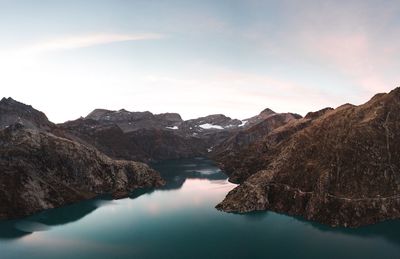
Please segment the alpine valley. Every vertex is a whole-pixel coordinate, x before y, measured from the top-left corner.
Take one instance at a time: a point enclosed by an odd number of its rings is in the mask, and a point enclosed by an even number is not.
[[[232,183],[237,184],[215,208],[226,212],[245,213],[254,211],[267,210],[303,218],[332,226],[357,227],[400,217],[400,87],[388,93],[377,94],[369,101],[359,106],[345,104],[335,109],[329,108],[309,113],[304,117],[294,113],[277,113],[267,108],[255,116],[244,120],[233,119],[221,114],[212,115],[184,121],[178,113],[154,114],[150,112],[131,112],[123,109],[116,111],[96,109],[85,117],[59,124],[51,123],[44,113],[10,98],[3,98],[0,103],[0,220],[13,219],[27,216],[45,210],[108,194],[115,199],[127,197],[137,189],[165,188],[166,181],[152,167],[161,161],[206,157],[216,162]]]

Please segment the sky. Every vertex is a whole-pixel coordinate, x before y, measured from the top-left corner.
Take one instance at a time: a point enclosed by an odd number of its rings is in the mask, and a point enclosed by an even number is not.
[[[268,107],[277,112],[294,112],[302,115],[326,107],[336,107],[344,103],[362,104],[378,92],[387,92],[400,85],[400,1],[370,0],[301,0],[196,0],[67,0],[8,0],[0,0],[0,96],[14,98],[46,113],[52,122],[62,122],[85,116],[96,107],[113,110],[150,111],[154,113],[177,112],[185,119],[220,113],[235,118],[243,119],[254,115]]]

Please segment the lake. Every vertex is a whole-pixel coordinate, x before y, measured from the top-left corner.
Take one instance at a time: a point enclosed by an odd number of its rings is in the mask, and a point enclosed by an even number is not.
[[[167,185],[159,190],[149,190],[132,193],[130,197],[122,200],[112,200],[107,196],[47,211],[20,220],[0,221],[0,258],[230,258],[400,258],[400,221],[392,221],[355,229],[334,228],[271,212],[252,213],[243,215],[220,212],[214,208],[235,185],[228,182],[226,177],[211,161],[204,158],[198,158],[162,162],[154,166],[167,181]]]

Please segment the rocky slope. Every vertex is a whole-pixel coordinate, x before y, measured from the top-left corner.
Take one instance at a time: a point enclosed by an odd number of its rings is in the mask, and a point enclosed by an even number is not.
[[[226,139],[215,147],[211,155],[215,161],[219,162],[220,166],[229,176],[231,182],[237,183],[241,182],[247,178],[253,170],[251,170],[254,163],[245,159],[249,156],[241,156],[238,160],[238,153],[244,152],[250,146],[263,140],[265,136],[272,132],[273,130],[282,126],[294,120],[300,119],[302,117],[298,114],[286,113],[275,113],[268,109],[268,115],[266,115],[266,111],[261,112],[258,116],[248,119],[247,123],[253,126],[249,126],[237,132],[230,137]]]
[[[7,219],[25,216],[42,210],[61,206],[70,203],[94,197],[100,194],[112,194],[114,198],[120,198],[126,196],[130,192],[138,188],[158,187],[164,184],[159,174],[145,164],[137,162],[120,160],[114,160],[103,154],[90,145],[86,145],[80,138],[49,122],[44,114],[28,106],[8,98],[0,101],[0,160],[0,219]],[[67,134],[71,139],[64,138]]]
[[[263,140],[237,151],[235,156],[222,162],[227,164],[236,159],[245,161],[234,168],[239,175],[241,169],[251,176],[228,194],[224,201],[216,207],[227,212],[247,212],[257,210],[270,210],[293,215],[298,215],[308,219],[335,226],[346,226],[355,227],[400,217],[400,89],[398,88],[387,94],[378,94],[365,104],[358,106],[347,104],[335,109],[325,109],[318,112],[308,114],[305,118],[294,120],[274,130]]]
[[[162,186],[163,182],[158,173],[144,164],[130,161],[113,160],[94,149],[73,141],[58,137],[50,133],[27,129],[21,124],[14,124],[5,129],[0,131],[0,219],[12,218],[25,216],[39,211],[94,197],[100,194],[110,193],[117,198],[125,196],[129,192],[138,188]]]

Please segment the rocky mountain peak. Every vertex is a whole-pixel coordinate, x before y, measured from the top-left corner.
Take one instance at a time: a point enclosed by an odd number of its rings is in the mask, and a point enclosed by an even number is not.
[[[268,108],[267,108],[265,109],[262,111],[261,111],[259,115],[266,116],[273,115],[271,114],[275,114],[277,113],[272,110]]]
[[[3,97],[0,101],[0,103],[4,103],[5,104],[15,102],[15,100],[10,97],[6,98],[7,97]]]
[[[13,99],[10,97],[8,98],[2,98],[0,102],[0,128],[4,128],[17,123],[23,124],[25,127],[33,129],[39,129],[37,128],[48,129],[53,125],[48,119],[45,114],[35,109],[31,105],[26,105]]]
[[[15,110],[17,108],[21,109],[22,108],[28,109],[32,109],[32,106],[28,105],[26,105],[17,101],[10,97],[7,98],[3,97],[0,102],[0,105],[4,107],[6,105],[10,106],[11,105],[15,106]]]
[[[98,120],[105,114],[111,112],[110,110],[102,109],[95,109],[86,116],[85,119],[89,119]]]

